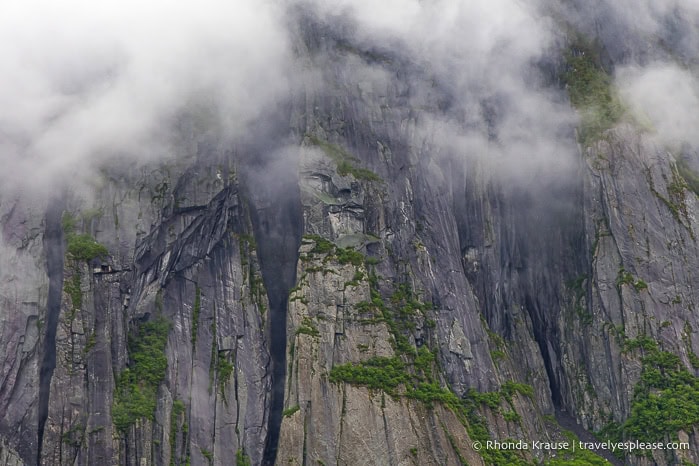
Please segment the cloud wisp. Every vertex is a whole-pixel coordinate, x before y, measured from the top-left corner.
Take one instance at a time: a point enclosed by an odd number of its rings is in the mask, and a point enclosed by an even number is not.
[[[415,67],[424,71],[425,80],[410,82],[410,107],[422,109],[418,129],[425,138],[437,139],[447,152],[487,158],[501,176],[514,180],[555,177],[569,170],[576,154],[572,129],[576,120],[561,91],[546,81],[542,65],[559,59],[566,39],[559,23],[546,14],[546,5],[584,32],[600,31],[602,43],[614,41],[603,31],[628,30],[641,37],[666,37],[668,20],[676,26],[667,40],[680,60],[698,50],[699,6],[695,0],[640,1],[630,7],[629,1],[584,0],[562,3],[556,0],[430,0],[344,0],[264,1],[240,0],[232,3],[218,0],[137,3],[132,0],[103,2],[30,0],[2,6],[0,20],[0,110],[0,186],[51,191],[65,179],[89,178],[97,167],[116,158],[128,162],[162,160],[183,149],[173,146],[173,129],[183,113],[200,119],[230,141],[245,133],[248,126],[280,101],[288,99],[300,80],[312,79],[313,88],[330,88],[335,84],[318,79],[319,69],[300,72],[299,57],[294,50],[294,32],[289,27],[290,10],[303,6],[324,22],[350,24],[346,32],[358,47],[385,50],[405,57]],[[618,70],[618,83],[624,95],[650,118],[664,139],[694,142],[690,129],[697,119],[694,75],[681,67],[648,59],[648,54],[628,49],[617,54],[628,58],[629,67]],[[356,60],[347,80],[370,83],[375,89],[392,85],[393,76],[379,65]],[[447,106],[435,105],[435,82]],[[633,46],[622,40],[618,47]]]
[[[56,179],[90,177],[92,169],[109,159],[124,158],[127,164],[137,160],[157,160],[171,155],[174,150],[169,144],[173,122],[180,115],[205,105],[229,137],[244,132],[245,126],[287,91],[290,57],[289,41],[279,5],[273,2],[207,0],[196,2],[143,2],[107,0],[103,2],[30,0],[3,5],[0,17],[0,156],[0,185],[51,189],[57,185]]]
[[[566,103],[563,91],[548,84],[544,62],[560,59],[563,37],[553,19],[540,14],[534,2],[507,0],[483,1],[419,0],[390,0],[382,3],[365,0],[345,0],[338,2],[315,0],[303,3],[325,23],[346,25],[343,31],[349,41],[361,49],[378,51],[394,57],[403,57],[420,76],[403,83],[409,96],[408,106],[418,115],[417,133],[433,147],[457,157],[464,156],[487,159],[499,177],[533,186],[547,178],[552,179],[571,169],[575,154],[574,131],[576,116]],[[398,78],[390,67],[357,59],[345,68],[350,76],[345,79],[373,88],[376,95],[390,95]]]

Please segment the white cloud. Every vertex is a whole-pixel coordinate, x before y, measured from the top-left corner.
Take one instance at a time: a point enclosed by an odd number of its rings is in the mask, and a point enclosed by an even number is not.
[[[52,185],[51,178],[89,174],[89,169],[110,157],[153,158],[167,156],[167,132],[173,117],[201,98],[216,103],[216,110],[228,136],[238,134],[266,107],[286,91],[287,67],[290,61],[289,42],[279,6],[274,2],[212,0],[169,2],[162,0],[148,2],[106,0],[101,2],[31,0],[4,4],[0,9],[0,104],[0,183],[6,185],[14,180],[25,183],[28,175],[38,184]]]
[[[657,63],[643,68],[635,66],[618,69],[616,81],[623,96],[641,120],[650,121],[657,137],[662,144],[676,147],[681,143],[699,144],[699,96],[699,82],[689,71],[669,63]]]
[[[346,26],[340,34],[350,34],[349,40],[358,47],[404,58],[424,75],[404,79],[413,112],[419,115],[419,135],[439,144],[451,154],[488,158],[509,181],[518,180],[538,186],[544,178],[560,176],[574,158],[574,113],[563,101],[562,93],[545,89],[537,63],[555,53],[559,37],[553,22],[539,13],[533,3],[513,0],[431,0],[393,0],[382,2],[363,0],[346,0],[339,2],[315,0],[312,9],[323,21],[332,24],[342,17]],[[377,95],[390,94],[397,78],[375,71],[383,65],[353,62],[345,68],[351,73],[346,82],[373,82]],[[437,107],[436,99],[446,97],[449,110],[444,114]]]

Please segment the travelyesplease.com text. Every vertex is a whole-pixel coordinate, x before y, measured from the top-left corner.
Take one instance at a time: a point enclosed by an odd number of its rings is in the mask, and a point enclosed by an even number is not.
[[[540,450],[547,451],[583,449],[588,450],[607,450],[612,452],[621,451],[650,450],[685,450],[689,448],[688,442],[652,442],[630,441],[619,442],[603,441],[596,442],[574,441],[539,441],[511,440],[505,441],[489,440],[485,442],[474,442],[473,445],[474,450],[479,451],[484,449],[489,450]]]

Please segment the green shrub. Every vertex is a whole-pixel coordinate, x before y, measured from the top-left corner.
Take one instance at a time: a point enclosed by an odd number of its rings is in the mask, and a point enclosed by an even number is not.
[[[571,103],[579,112],[581,119],[579,131],[581,143],[588,144],[601,137],[602,133],[618,122],[624,113],[624,109],[617,94],[613,89],[610,77],[602,67],[594,47],[579,38],[571,47],[566,56],[566,71],[563,77],[566,84]]]
[[[125,431],[139,419],[143,418],[153,420],[156,407],[156,392],[152,387],[139,385],[132,375],[129,369],[125,369],[119,377],[117,384],[117,391],[112,412],[113,422],[119,431]]]
[[[200,448],[200,450],[203,456],[206,458],[210,465],[211,464],[213,463],[214,456],[213,458],[213,453],[206,449],[202,448]]]
[[[284,417],[290,417],[294,414],[300,410],[300,409],[299,405],[295,405],[283,411],[283,413],[282,413]]]
[[[656,341],[646,335],[642,335],[634,339],[626,339],[624,342],[624,352],[628,352],[637,349],[642,349],[646,351],[650,351],[657,350],[658,346]]]
[[[335,254],[337,259],[340,264],[351,264],[358,267],[362,265],[365,260],[365,256],[361,253],[357,251],[350,247],[346,248],[340,248],[338,247]]]
[[[225,384],[229,381],[234,369],[233,363],[229,361],[227,356],[222,354],[219,350],[217,357],[217,363],[216,368],[218,376],[219,383],[219,387],[222,393],[224,392],[224,388]]]
[[[611,463],[589,450],[580,448],[572,447],[578,442],[578,438],[571,432],[565,431],[564,434],[571,447],[565,450],[559,450],[555,458],[548,460],[543,463],[546,466],[611,466]]]
[[[491,357],[494,362],[497,362],[506,358],[506,353],[501,350],[498,349],[490,351]]]
[[[441,387],[439,383],[435,381],[428,382],[420,382],[407,390],[406,397],[418,400],[429,406],[432,406],[434,402],[439,402],[454,409],[459,409],[460,403],[460,399],[449,389]]]
[[[153,420],[156,406],[156,397],[158,386],[165,377],[167,368],[167,358],[164,352],[170,328],[169,322],[160,316],[158,319],[141,324],[135,331],[129,334],[128,343],[130,359],[129,365],[117,378],[114,404],[112,412],[114,423],[118,430],[124,431],[138,419],[143,418]]]
[[[246,455],[242,449],[238,449],[236,453],[236,466],[251,466],[251,462],[250,458]]]
[[[71,277],[64,281],[64,291],[70,296],[71,302],[71,315],[74,316],[82,307],[81,277],[79,267],[73,268]]]
[[[314,254],[326,254],[331,252],[335,249],[335,245],[330,241],[326,239],[319,235],[304,235],[304,239],[312,240],[316,243],[313,248],[310,252]]]
[[[375,357],[361,363],[349,363],[333,367],[330,372],[330,382],[343,382],[358,385],[365,386],[371,389],[378,389],[390,394],[395,394],[398,386],[406,383],[411,379],[406,370],[405,364],[397,357],[390,358],[380,357]]]
[[[176,449],[178,426],[181,417],[185,411],[185,407],[184,403],[180,400],[174,400],[172,408],[171,417],[170,433],[169,438],[170,444],[171,456],[170,465],[173,466],[176,464]],[[184,428],[187,424],[183,424],[183,431],[185,430]]]
[[[474,389],[470,389],[467,393],[467,398],[471,399],[478,405],[482,404],[488,406],[491,410],[496,410],[499,408],[502,397],[502,393],[498,391],[490,392],[479,392]]]
[[[532,398],[534,394],[533,386],[526,384],[520,383],[512,381],[508,381],[503,383],[501,388],[502,392],[505,396],[509,398],[516,393]]]
[[[301,334],[305,334],[314,337],[319,337],[320,333],[316,326],[308,317],[304,317],[300,326],[297,328],[296,333],[297,335]]]
[[[61,223],[62,229],[64,234],[68,235],[74,233],[77,227],[77,221],[75,217],[71,212],[65,211],[62,216]]]
[[[604,429],[601,434],[614,440],[634,439],[646,442],[662,441],[669,436],[675,439],[679,430],[690,430],[699,423],[699,379],[688,371],[677,355],[659,349],[656,342],[645,336],[625,342],[625,350],[640,348],[644,350],[644,354],[640,379],[634,390],[630,417],[621,424],[611,424]]]
[[[67,237],[67,250],[69,255],[75,260],[88,262],[89,261],[96,258],[104,258],[108,256],[108,252],[107,248],[99,243],[89,234],[69,234]]]
[[[313,135],[307,135],[308,140],[314,145],[318,147],[331,159],[337,164],[337,173],[343,176],[352,175],[356,180],[375,181],[381,181],[381,178],[374,172],[365,168],[357,167],[355,165],[359,160],[340,147],[323,140]]]
[[[77,221],[73,215],[69,212],[64,212],[62,218],[62,228],[66,237],[67,247],[67,251],[70,258],[79,261],[83,261],[87,262],[96,258],[106,258],[109,254],[107,248],[99,243],[89,234],[76,234]]]
[[[648,287],[646,283],[643,280],[637,279],[630,273],[623,268],[621,268],[618,273],[616,284],[620,290],[622,285],[630,285],[634,287],[637,291],[641,291],[647,289]]]

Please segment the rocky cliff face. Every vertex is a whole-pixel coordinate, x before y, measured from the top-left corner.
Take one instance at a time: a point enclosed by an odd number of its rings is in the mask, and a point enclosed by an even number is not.
[[[47,199],[26,193],[0,196],[0,464],[84,465],[275,464],[562,464],[561,460],[603,465],[603,459],[588,451],[478,449],[488,440],[563,441],[593,433],[610,440],[687,441],[690,448],[626,455],[628,465],[699,463],[698,292],[696,286],[699,201],[692,149],[670,150],[632,118],[616,118],[599,132],[578,132],[569,124],[563,138],[573,157],[534,162],[524,177],[504,169],[495,147],[506,137],[494,129],[508,114],[496,95],[482,100],[480,110],[493,126],[480,128],[491,146],[446,143],[441,139],[445,126],[470,124],[466,110],[450,106],[459,90],[403,54],[355,39],[351,25],[303,14],[295,31],[297,60],[316,77],[232,144],[214,131],[201,131],[197,114],[186,115],[177,125],[178,156],[166,162],[105,166],[86,189],[65,186]],[[573,42],[566,42],[555,56],[533,66],[562,103],[575,82],[563,78],[577,62],[565,59],[565,49],[584,56]],[[601,62],[622,63],[627,55],[605,30],[600,35]],[[573,25],[585,33],[590,25],[582,21]],[[558,424],[574,425],[574,435]],[[599,450],[609,461],[623,461]]]

